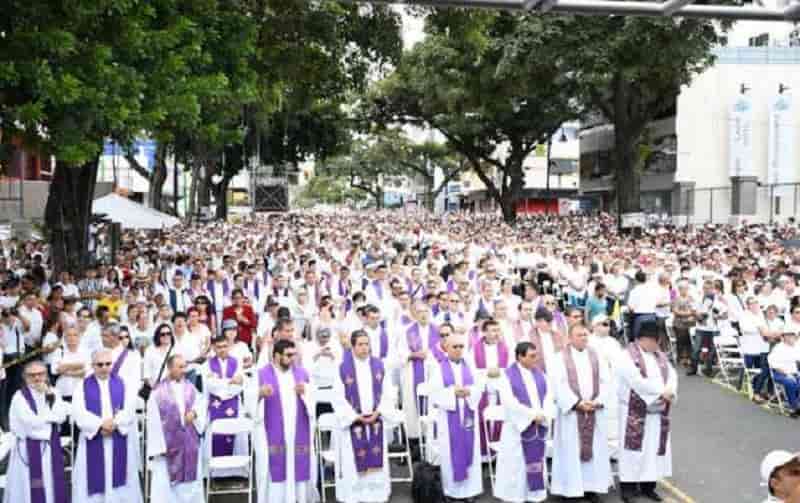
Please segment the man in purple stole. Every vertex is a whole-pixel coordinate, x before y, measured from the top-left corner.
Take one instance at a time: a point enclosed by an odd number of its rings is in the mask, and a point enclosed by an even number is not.
[[[474,498],[482,492],[482,474],[480,450],[478,407],[484,387],[484,380],[463,356],[466,344],[465,335],[454,334],[449,336],[445,344],[446,357],[432,367],[430,379],[431,389],[431,403],[438,435],[434,447],[441,455],[442,484],[444,495],[449,498],[462,499]]]
[[[111,374],[121,378],[127,388],[138,390],[142,384],[142,365],[141,358],[138,352],[130,350],[122,343],[120,336],[120,326],[116,323],[110,323],[102,329],[102,339],[103,347],[111,351],[112,365]]]
[[[500,500],[512,502],[543,501],[547,498],[546,484],[547,472],[545,453],[549,426],[555,414],[553,400],[544,374],[538,367],[539,356],[535,345],[530,342],[522,342],[517,344],[515,351],[516,362],[504,370],[504,378],[500,390],[500,399],[505,415],[497,456],[496,473],[505,475],[494,485],[494,496]]]
[[[153,389],[147,404],[147,439],[146,446],[151,474],[151,501],[166,501],[172,503],[196,503],[204,498],[202,466],[202,457],[200,437],[206,427],[207,408],[204,398],[189,381],[185,379],[186,361],[180,354],[174,354],[167,361],[167,377]]]
[[[582,498],[594,502],[599,501],[599,494],[606,494],[612,483],[607,425],[608,419],[605,410],[606,404],[613,399],[608,366],[600,363],[600,357],[593,348],[588,347],[588,331],[582,322],[576,322],[569,328],[569,343],[554,361],[551,381],[558,413],[555,420],[554,445],[551,484],[551,493],[569,498]]]
[[[437,328],[431,321],[430,307],[423,301],[415,301],[412,306],[412,314],[416,321],[409,325],[398,343],[399,347],[398,361],[403,362],[405,369],[402,380],[403,384],[402,391],[403,410],[406,416],[406,422],[407,434],[413,444],[417,442],[420,434],[418,426],[420,410],[424,413],[427,409],[427,403],[417,395],[417,386],[426,380],[427,368],[431,366],[444,357],[441,347]]]
[[[497,403],[498,380],[501,376],[501,371],[509,365],[509,351],[501,335],[501,330],[498,321],[491,319],[484,321],[481,325],[481,337],[474,341],[471,350],[472,362],[476,370],[485,376],[487,384],[486,389],[482,394],[479,406],[479,415],[480,425],[484,422],[483,412],[490,403]],[[481,428],[481,457],[489,456],[487,449],[487,432],[489,439],[493,442],[499,440],[501,425],[498,423],[488,432]]]
[[[209,359],[204,370],[204,383],[208,393],[208,408],[209,425],[218,419],[239,417],[240,405],[240,396],[242,392],[243,376],[238,360],[229,355],[230,345],[225,335],[219,335],[213,339],[212,343],[214,348],[215,356]],[[238,436],[214,434],[211,438],[211,456],[248,455],[246,438],[243,434]],[[211,475],[215,477],[246,476],[241,470],[237,471],[222,470],[220,474],[216,471]]]
[[[338,428],[335,432],[337,449],[336,478],[336,499],[344,503],[375,502],[388,501],[391,490],[390,467],[388,459],[388,445],[393,427],[401,421],[402,416],[394,408],[391,384],[381,360],[370,354],[370,336],[364,330],[357,330],[351,335],[350,344],[352,349],[344,354],[337,378],[334,382],[334,401],[333,406]]]
[[[140,459],[138,441],[138,425],[135,412],[136,390],[128,390],[121,378],[111,373],[112,364],[111,351],[99,350],[93,356],[93,373],[77,386],[73,395],[72,408],[73,416],[80,435],[72,479],[72,501],[76,503],[140,503],[142,498],[138,475]]]
[[[67,503],[68,497],[64,475],[63,452],[60,446],[59,427],[66,419],[68,407],[47,384],[47,369],[42,362],[34,361],[26,365],[23,371],[25,385],[13,395],[9,413],[9,428],[15,439],[15,444],[11,451],[3,499],[4,503]],[[50,449],[54,444],[57,449]]]
[[[623,350],[617,364],[616,373],[620,428],[619,475],[623,502],[630,503],[638,493],[654,501],[660,501],[661,497],[655,493],[656,482],[662,478],[671,476],[672,466],[670,442],[670,409],[676,398],[677,386],[677,375],[665,354],[659,350],[659,332],[654,323],[642,323],[636,340]]]
[[[259,369],[257,379],[253,379],[247,389],[245,398],[250,414],[255,420],[253,440],[256,457],[256,479],[258,503],[312,503],[314,494],[316,478],[316,466],[313,440],[315,403],[313,387],[310,383],[308,373],[296,363],[298,351],[294,341],[279,339],[272,346],[272,361]]]

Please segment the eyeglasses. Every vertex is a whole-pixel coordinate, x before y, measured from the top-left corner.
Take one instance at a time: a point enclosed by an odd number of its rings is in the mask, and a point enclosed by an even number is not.
[[[159,333],[159,335],[164,336],[171,336],[172,334],[172,332],[170,331],[163,331]]]
[[[451,347],[454,349],[463,349],[464,347],[464,345],[462,344],[460,345],[452,345]]]
[[[93,364],[96,367],[100,367],[100,368],[104,367],[108,367],[112,366],[112,363],[110,362],[97,362]]]
[[[27,373],[26,376],[29,377],[34,377],[45,376],[47,372],[43,371],[41,372],[35,372]]]

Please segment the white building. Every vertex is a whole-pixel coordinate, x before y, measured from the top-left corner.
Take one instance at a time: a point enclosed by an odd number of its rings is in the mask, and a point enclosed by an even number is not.
[[[716,63],[681,90],[674,109],[650,125],[646,135],[650,156],[644,167],[641,189],[642,208],[645,212],[671,216],[677,224],[689,223],[778,220],[800,215],[800,148],[793,147],[800,139],[800,109],[791,97],[793,92],[800,93],[800,50],[797,30],[787,23],[750,22],[737,24],[728,41],[738,45],[715,49]],[[581,188],[583,193],[597,198],[604,208],[613,209],[615,205],[612,152],[614,127],[604,124],[596,124],[581,131]]]

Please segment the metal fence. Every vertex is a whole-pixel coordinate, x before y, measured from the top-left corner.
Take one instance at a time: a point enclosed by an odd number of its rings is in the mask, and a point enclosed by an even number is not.
[[[732,186],[721,186],[690,189],[672,207],[673,222],[677,224],[721,224],[730,223],[734,210],[734,198],[738,197]],[[800,183],[782,183],[757,186],[755,192],[742,198],[740,211],[736,212],[749,221],[756,223],[774,223],[786,221],[790,218],[800,219]]]

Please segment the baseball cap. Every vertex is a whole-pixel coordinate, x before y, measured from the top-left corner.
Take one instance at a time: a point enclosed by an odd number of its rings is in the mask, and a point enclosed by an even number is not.
[[[767,487],[771,495],[772,491],[769,486],[769,482],[775,471],[784,466],[797,459],[800,453],[792,453],[782,450],[776,450],[768,453],[762,461],[760,468],[762,484]]]

